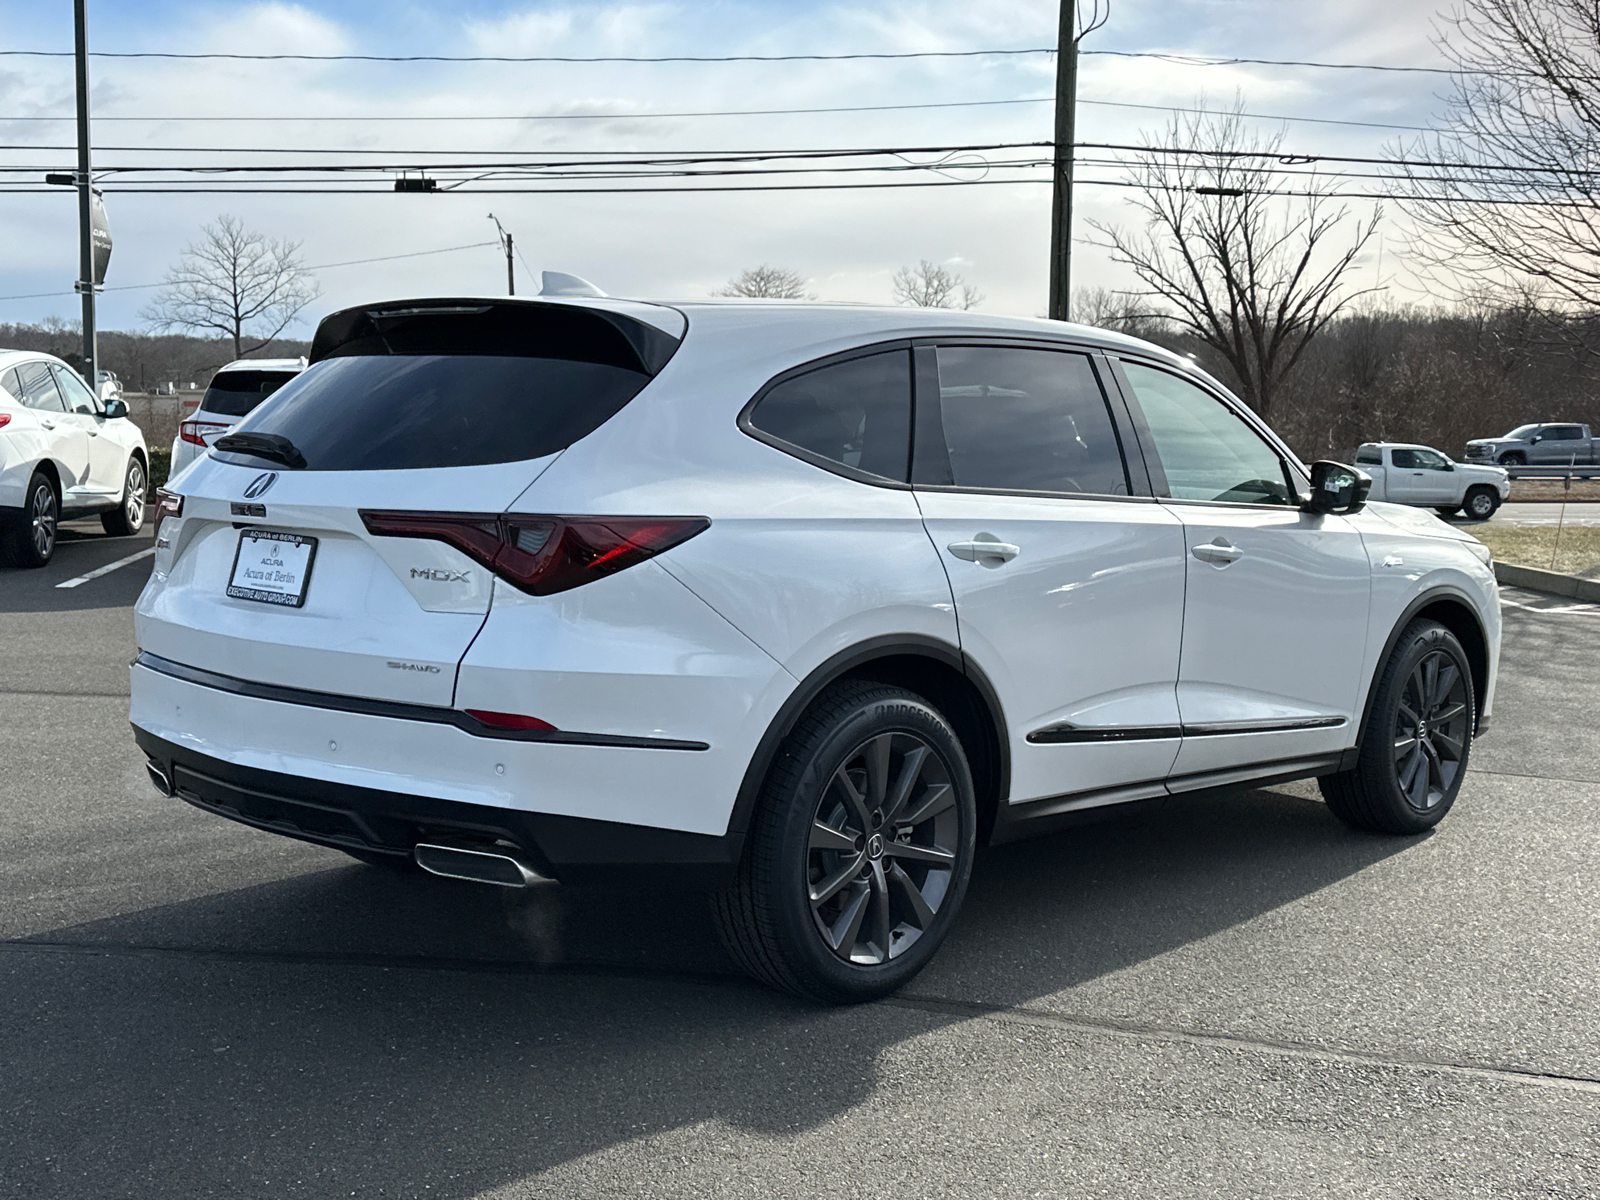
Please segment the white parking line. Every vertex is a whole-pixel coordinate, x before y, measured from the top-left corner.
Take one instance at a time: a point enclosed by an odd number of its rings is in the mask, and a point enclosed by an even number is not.
[[[112,572],[122,567],[152,556],[156,549],[152,546],[80,576],[55,585],[59,589],[71,589]]]
[[[1544,608],[1509,600],[1502,597],[1500,601],[1502,607],[1511,607],[1525,611],[1543,614],[1572,615],[1600,615],[1600,606],[1584,603]]]

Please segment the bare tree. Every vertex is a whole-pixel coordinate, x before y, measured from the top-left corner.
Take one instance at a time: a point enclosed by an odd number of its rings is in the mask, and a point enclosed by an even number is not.
[[[895,275],[892,282],[894,300],[897,304],[921,307],[969,310],[983,302],[984,295],[964,280],[962,276],[927,260],[921,260],[916,268],[902,267]]]
[[[1071,305],[1072,319],[1081,324],[1107,329],[1147,338],[1157,331],[1165,319],[1138,296],[1125,292],[1102,287],[1075,289]]]
[[[797,272],[784,268],[763,264],[757,267],[744,269],[714,294],[721,296],[784,299],[817,299],[816,294],[806,291],[807,280]]]
[[[274,240],[245,228],[237,218],[222,214],[214,224],[203,226],[201,241],[186,247],[178,265],[169,271],[164,286],[141,316],[155,331],[216,332],[232,338],[235,359],[260,349],[276,338],[321,291],[299,258],[300,243]]]
[[[1310,174],[1280,175],[1282,132],[1266,137],[1246,131],[1238,102],[1229,114],[1197,113],[1176,118],[1130,171],[1135,206],[1144,216],[1143,228],[1133,232],[1091,221],[1115,261],[1132,269],[1146,296],[1165,306],[1174,324],[1220,356],[1234,373],[1242,398],[1263,417],[1269,417],[1285,382],[1313,340],[1360,291],[1346,291],[1343,278],[1377,229],[1381,208],[1367,221],[1355,220],[1349,238],[1337,247],[1330,245],[1351,214],[1333,203],[1330,184]],[[1290,180],[1296,196],[1286,199],[1271,195]]]
[[[1588,314],[1600,309],[1600,24],[1600,6],[1592,0],[1464,0],[1461,7],[1442,20],[1438,46],[1456,67],[1447,115],[1437,131],[1397,150],[1395,171],[1405,210],[1420,227],[1410,250],[1438,284],[1454,294],[1493,288],[1495,302],[1524,305],[1532,291],[1545,304]]]

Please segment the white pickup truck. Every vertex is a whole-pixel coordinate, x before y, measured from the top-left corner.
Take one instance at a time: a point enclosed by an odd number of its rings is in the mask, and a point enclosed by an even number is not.
[[[1465,509],[1469,517],[1483,521],[1492,516],[1511,490],[1507,471],[1497,466],[1457,463],[1433,448],[1413,444],[1365,443],[1358,448],[1354,463],[1373,478],[1369,499],[1433,508],[1446,517]]]

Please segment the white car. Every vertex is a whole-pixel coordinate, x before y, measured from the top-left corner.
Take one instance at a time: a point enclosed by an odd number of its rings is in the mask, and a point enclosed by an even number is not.
[[[840,1002],[885,994],[925,965],[957,917],[977,847],[1056,828],[1104,806],[1317,775],[1334,814],[1358,828],[1412,834],[1436,824],[1458,796],[1473,739],[1490,717],[1501,634],[1496,586],[1481,544],[1423,513],[1362,501],[1365,476],[1335,463],[1304,467],[1269,429],[1191,363],[1136,339],[1067,324],[942,311],[783,303],[421,299],[369,305],[329,315],[316,330],[309,369],[213,445],[161,502],[154,572],[137,605],[130,719],[157,788],[215,814],[383,863],[516,887],[537,879],[677,879],[715,888],[719,927],[739,960],[772,986]]]
[[[174,477],[219,437],[250,412],[267,396],[294,378],[306,365],[306,358],[291,359],[241,359],[224,365],[213,376],[194,414],[181,422],[172,446],[169,476]]]
[[[47,354],[0,350],[0,557],[14,566],[43,567],[54,555],[59,521],[99,513],[107,534],[125,536],[137,532],[143,525],[148,478],[148,454],[141,431],[127,416],[127,406],[119,397],[103,403],[67,364]]]
[[[1355,463],[1373,478],[1370,499],[1436,509],[1442,516],[1451,516],[1463,510],[1474,520],[1489,520],[1510,493],[1509,472],[1498,466],[1454,462],[1437,449],[1415,444],[1365,443],[1356,450]]]

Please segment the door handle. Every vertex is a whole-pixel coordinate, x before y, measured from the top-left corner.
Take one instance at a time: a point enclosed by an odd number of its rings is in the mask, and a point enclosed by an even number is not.
[[[1194,546],[1191,551],[1197,559],[1222,567],[1239,559],[1244,552],[1230,543],[1224,538],[1219,536],[1209,543]]]
[[[42,427],[49,430],[53,430],[55,426],[54,422],[42,419],[41,418],[40,423]]]
[[[948,551],[959,559],[975,562],[987,567],[997,567],[1014,558],[1020,553],[1020,548],[1013,544],[1002,542],[992,534],[980,533],[975,536],[973,540],[953,542],[947,546]]]

